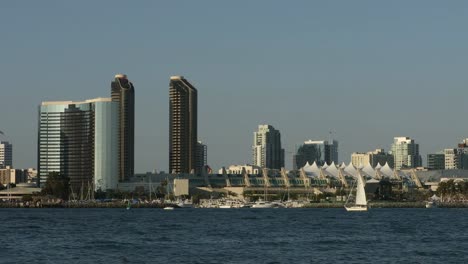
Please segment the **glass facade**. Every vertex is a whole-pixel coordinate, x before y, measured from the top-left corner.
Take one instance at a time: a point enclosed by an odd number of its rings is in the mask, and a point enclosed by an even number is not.
[[[94,155],[94,176],[95,188],[103,190],[111,189],[115,189],[118,183],[119,163],[119,143],[118,145],[119,133],[118,104],[114,102],[94,102],[95,112]]]
[[[298,148],[296,153],[293,157],[293,169],[297,170],[301,168],[306,165],[307,161],[309,164],[313,164],[313,162],[315,162],[320,166],[324,164],[325,162],[325,145],[323,144],[303,144]]]
[[[108,99],[96,99],[83,102],[45,102],[39,108],[38,153],[38,173],[39,185],[44,185],[50,172],[58,172],[70,178],[71,190],[76,194],[90,188],[106,187],[106,189],[117,185],[111,179],[117,176],[115,172],[118,162],[116,148],[118,123],[117,122],[117,105]]]
[[[442,153],[436,153],[432,154],[427,154],[427,169],[430,170],[444,170],[445,168],[445,155]]]
[[[12,144],[6,141],[0,141],[0,169],[6,168],[8,166],[13,167],[13,150]]]
[[[301,168],[308,162],[312,165],[315,161],[319,167],[325,164],[331,164],[333,161],[336,165],[338,162],[338,141],[334,140],[330,142],[328,141],[314,141],[310,140],[305,142],[296,150],[296,154],[293,157],[293,169],[296,170]]]

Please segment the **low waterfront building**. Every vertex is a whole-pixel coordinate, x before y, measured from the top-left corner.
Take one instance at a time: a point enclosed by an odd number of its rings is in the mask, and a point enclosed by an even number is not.
[[[248,174],[257,174],[261,173],[262,168],[259,166],[247,164],[243,165],[231,165],[226,169],[226,173],[229,174],[241,174],[245,171]],[[218,171],[220,175],[221,174],[223,173],[224,168],[223,168]]]
[[[180,174],[155,173],[137,174],[128,181],[118,183],[118,190],[132,192],[140,190],[147,192],[151,191],[153,195],[159,190],[175,193],[184,192],[188,182],[189,195],[197,192],[202,189],[205,190],[219,190],[239,192],[239,190],[262,193],[267,189],[269,193],[284,193],[287,189],[292,193],[310,193],[312,188],[327,188],[331,186],[336,187],[341,186],[341,182],[337,179],[332,178],[328,179],[310,178],[304,173],[299,171],[289,171],[291,172],[263,169],[257,174],[249,174],[245,172],[240,174],[230,174],[226,173],[214,174],[205,174],[201,175],[184,173]],[[175,191],[174,186],[182,188],[181,190]],[[188,180],[186,182],[180,181],[182,180]]]
[[[22,199],[24,195],[33,195],[37,194],[41,192],[41,188],[38,188],[35,184],[27,183],[19,183],[14,187],[6,189],[0,191],[0,200],[20,200]]]

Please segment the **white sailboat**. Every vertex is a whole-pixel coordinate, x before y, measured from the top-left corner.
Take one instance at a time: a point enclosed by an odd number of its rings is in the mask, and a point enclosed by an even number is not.
[[[265,182],[264,184],[264,197],[263,201],[262,199],[257,200],[251,207],[252,208],[272,208],[274,207],[272,203],[268,201],[267,200],[267,186]]]
[[[360,172],[360,168],[357,171],[357,179],[356,194],[356,198],[354,204],[350,204],[349,201],[352,195],[353,188],[351,188],[350,193],[344,207],[348,211],[367,211],[368,209],[366,196],[364,186],[364,181]]]
[[[268,201],[265,201],[260,199],[254,203],[251,207],[252,208],[272,208],[274,207],[272,203]]]

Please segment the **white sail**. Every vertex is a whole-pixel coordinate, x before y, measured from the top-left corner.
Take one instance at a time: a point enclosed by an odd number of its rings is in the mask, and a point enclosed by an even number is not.
[[[367,201],[364,186],[364,181],[363,181],[361,173],[358,171],[357,179],[357,183],[356,200],[356,205],[362,206],[366,206],[367,205]]]
[[[352,195],[352,191],[354,187],[354,183],[350,191],[349,197],[344,206],[347,211],[368,211],[367,202],[364,186],[365,186],[365,184],[360,168],[356,170],[356,175],[357,181],[354,182],[355,183],[357,182],[355,203],[353,204],[348,203],[351,199]]]

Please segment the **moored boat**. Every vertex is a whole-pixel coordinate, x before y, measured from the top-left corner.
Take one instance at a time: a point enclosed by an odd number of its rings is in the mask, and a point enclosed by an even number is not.
[[[258,201],[257,201],[253,204],[252,204],[251,208],[273,208],[274,206],[273,204],[267,201],[260,200]]]

